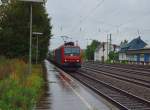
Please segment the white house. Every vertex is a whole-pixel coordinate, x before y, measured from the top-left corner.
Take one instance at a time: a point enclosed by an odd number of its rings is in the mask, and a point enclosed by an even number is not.
[[[127,59],[127,57],[126,52],[119,52],[119,60],[122,61],[126,61]]]
[[[104,42],[100,44],[96,49],[94,53],[94,61],[101,61],[102,62],[107,60],[108,59],[108,55],[110,51],[118,51],[119,50],[117,45],[111,44],[111,46],[109,42]]]

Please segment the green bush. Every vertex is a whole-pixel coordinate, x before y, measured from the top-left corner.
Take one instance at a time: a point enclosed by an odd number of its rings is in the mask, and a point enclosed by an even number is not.
[[[0,110],[32,110],[34,106],[40,95],[42,88],[43,82],[43,78],[41,73],[41,67],[40,65],[36,66],[33,66],[33,70],[32,74],[28,75],[23,75],[27,72],[23,72],[26,71],[27,64],[19,60],[12,60],[7,63],[14,67],[13,68],[10,72],[11,72],[8,77],[3,77],[2,81],[1,79],[0,82]],[[22,75],[23,76],[25,77],[23,79]],[[1,64],[0,67],[2,66]],[[15,63],[12,63],[13,62]]]
[[[128,64],[128,61],[124,60],[125,61],[121,61],[121,64]]]

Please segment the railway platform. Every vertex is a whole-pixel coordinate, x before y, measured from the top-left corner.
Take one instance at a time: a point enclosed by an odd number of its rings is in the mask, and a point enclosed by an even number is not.
[[[47,81],[46,90],[44,95],[41,99],[35,110],[118,110],[117,108],[95,93],[77,81],[69,75],[57,68],[46,60],[45,59],[45,63],[47,71]]]

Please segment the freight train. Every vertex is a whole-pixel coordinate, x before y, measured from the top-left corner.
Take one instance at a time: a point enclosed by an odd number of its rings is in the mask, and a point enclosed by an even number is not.
[[[74,44],[74,42],[65,42],[63,45],[53,51],[50,55],[50,59],[53,63],[62,68],[65,70],[72,70],[74,71],[80,68],[81,66],[82,61],[81,60],[81,50],[79,46]]]

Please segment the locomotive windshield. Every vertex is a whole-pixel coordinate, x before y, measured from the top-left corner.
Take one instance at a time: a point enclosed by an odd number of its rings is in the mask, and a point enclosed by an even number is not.
[[[65,50],[64,51],[65,55],[72,55],[70,54],[75,55],[80,55],[80,49],[79,48],[75,48],[71,47],[73,48],[67,47],[63,49]]]

